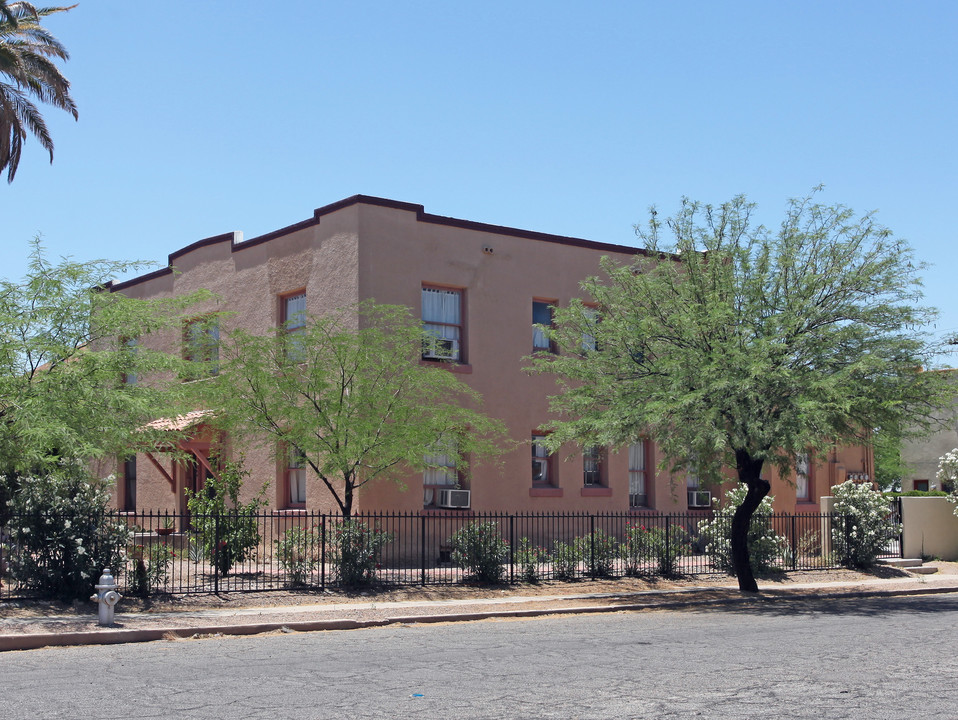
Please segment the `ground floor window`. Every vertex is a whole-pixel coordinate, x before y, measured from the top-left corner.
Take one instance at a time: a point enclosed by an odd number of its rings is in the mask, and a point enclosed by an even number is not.
[[[585,487],[596,487],[604,485],[604,454],[602,449],[598,446],[588,446],[583,449],[583,483]]]
[[[438,492],[443,488],[458,487],[459,479],[456,464],[456,446],[447,441],[437,443],[432,452],[424,456],[425,469],[423,475],[423,501],[424,507],[437,507]]]
[[[629,445],[629,503],[632,508],[648,507],[646,463],[646,442],[642,440]]]
[[[286,478],[288,490],[288,502],[290,507],[303,507],[306,503],[306,472],[307,464],[304,454],[296,448],[290,448],[287,461]]]
[[[532,438],[532,484],[539,487],[546,486],[554,486],[556,482],[553,464],[553,458],[545,444],[545,435],[533,433]]]
[[[137,482],[136,471],[136,455],[126,458],[123,462],[123,510],[127,512],[134,512],[136,509],[136,486]]]

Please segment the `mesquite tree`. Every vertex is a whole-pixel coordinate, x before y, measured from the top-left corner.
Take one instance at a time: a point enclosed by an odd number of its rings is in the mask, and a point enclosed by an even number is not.
[[[746,545],[751,517],[771,488],[761,473],[768,462],[790,477],[797,453],[820,455],[836,443],[869,443],[876,427],[896,436],[927,423],[941,396],[941,373],[924,373],[935,351],[918,329],[934,317],[934,311],[920,306],[918,270],[907,245],[868,215],[857,217],[847,207],[817,204],[812,197],[792,201],[777,232],[753,222],[754,205],[738,197],[716,208],[684,199],[678,214],[663,222],[653,207],[648,224],[635,229],[647,249],[628,264],[603,261],[604,278],[593,277],[582,283],[589,300],[556,311],[555,327],[546,329],[561,351],[534,359],[535,370],[558,373],[563,392],[552,400],[560,415],[548,440],[554,447],[572,439],[587,445],[620,445],[643,435],[657,442],[673,471],[696,472],[704,481],[722,482],[722,468],[733,468],[748,489],[732,520],[733,566],[742,591],[757,591]]]

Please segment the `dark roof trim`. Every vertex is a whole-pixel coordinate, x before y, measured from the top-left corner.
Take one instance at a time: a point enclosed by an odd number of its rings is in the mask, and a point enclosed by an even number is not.
[[[603,243],[582,239],[436,215],[426,213],[423,205],[358,194],[314,210],[312,218],[296,223],[239,243],[233,243],[234,233],[226,233],[201,240],[176,251],[168,256],[168,266],[147,274],[117,284],[107,283],[106,287],[112,291],[118,291],[139,283],[172,273],[176,259],[203,247],[226,241],[231,242],[231,252],[236,252],[318,224],[324,216],[354,205],[363,204],[416,213],[416,221],[421,222],[533,240],[598,250],[637,255],[647,253],[644,249],[625,245]]]

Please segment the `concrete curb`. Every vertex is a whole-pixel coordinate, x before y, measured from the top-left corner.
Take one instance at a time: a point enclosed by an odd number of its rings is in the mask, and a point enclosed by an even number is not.
[[[498,618],[530,618],[552,615],[589,614],[705,606],[735,605],[755,601],[854,599],[956,593],[958,587],[885,589],[845,592],[825,592],[813,595],[778,590],[766,591],[757,595],[720,598],[697,598],[692,594],[651,602],[647,595],[642,601],[611,604],[480,611],[443,614],[412,615],[363,620],[345,618],[308,621],[280,622],[138,629],[115,629],[62,633],[0,634],[0,652],[35,649],[58,646],[100,645],[184,639],[200,636],[238,636],[280,632],[311,632],[358,629],[400,624],[416,624],[475,621]]]

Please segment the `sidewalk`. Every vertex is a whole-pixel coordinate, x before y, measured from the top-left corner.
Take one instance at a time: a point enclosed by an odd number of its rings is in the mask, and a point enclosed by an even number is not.
[[[763,587],[759,596],[742,595],[734,584],[636,592],[523,596],[506,594],[501,597],[448,600],[372,601],[161,612],[124,613],[121,600],[114,627],[99,628],[96,616],[61,615],[0,618],[0,651],[33,649],[47,646],[108,644],[222,635],[243,635],[276,632],[302,632],[349,629],[397,624],[468,621],[492,618],[529,617],[556,614],[611,612],[717,605],[775,602],[786,599],[814,599],[879,597],[958,592],[958,574],[937,574],[846,582],[817,582],[789,584],[781,587]]]

